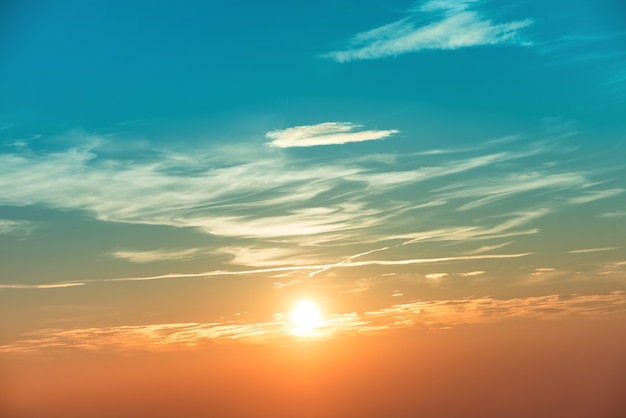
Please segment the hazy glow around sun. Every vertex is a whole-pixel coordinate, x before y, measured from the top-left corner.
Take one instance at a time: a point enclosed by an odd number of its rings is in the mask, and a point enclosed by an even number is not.
[[[297,303],[290,315],[290,318],[294,327],[293,332],[298,335],[304,335],[309,333],[315,329],[320,327],[323,323],[320,313],[316,305],[312,301],[304,300]]]

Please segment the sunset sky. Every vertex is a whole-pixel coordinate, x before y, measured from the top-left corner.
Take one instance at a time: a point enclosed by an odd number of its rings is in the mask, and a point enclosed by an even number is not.
[[[626,6],[621,1],[457,0],[395,1],[147,1],[9,0],[0,5],[0,415],[10,418],[59,417],[529,417],[626,417]]]

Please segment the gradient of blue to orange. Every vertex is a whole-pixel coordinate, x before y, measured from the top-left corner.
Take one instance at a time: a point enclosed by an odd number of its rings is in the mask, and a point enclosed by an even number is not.
[[[0,416],[11,418],[58,417],[505,417],[551,416],[614,418],[626,416],[626,163],[626,8],[618,1],[505,2],[476,0],[264,2],[24,1],[5,1],[0,7]]]

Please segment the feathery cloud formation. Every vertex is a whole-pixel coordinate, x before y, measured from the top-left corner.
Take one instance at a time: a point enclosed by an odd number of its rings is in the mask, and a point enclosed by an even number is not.
[[[349,45],[346,49],[327,53],[321,57],[333,59],[338,62],[345,62],[357,60],[375,59],[429,49],[448,50],[475,46],[500,44],[504,43],[522,45],[528,45],[528,42],[523,42],[518,35],[519,30],[532,24],[532,20],[527,19],[498,24],[494,23],[477,12],[469,9],[470,4],[476,1],[433,0],[424,4],[410,16],[397,21],[356,35],[349,41]],[[436,15],[438,19],[426,25],[418,25],[414,20],[421,12]]]

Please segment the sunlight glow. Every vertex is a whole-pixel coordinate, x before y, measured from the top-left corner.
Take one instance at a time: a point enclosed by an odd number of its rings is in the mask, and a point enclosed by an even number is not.
[[[292,332],[296,335],[302,336],[310,334],[314,330],[322,326],[323,322],[319,311],[317,307],[313,302],[306,300],[297,303],[290,315],[290,318],[293,324]]]

